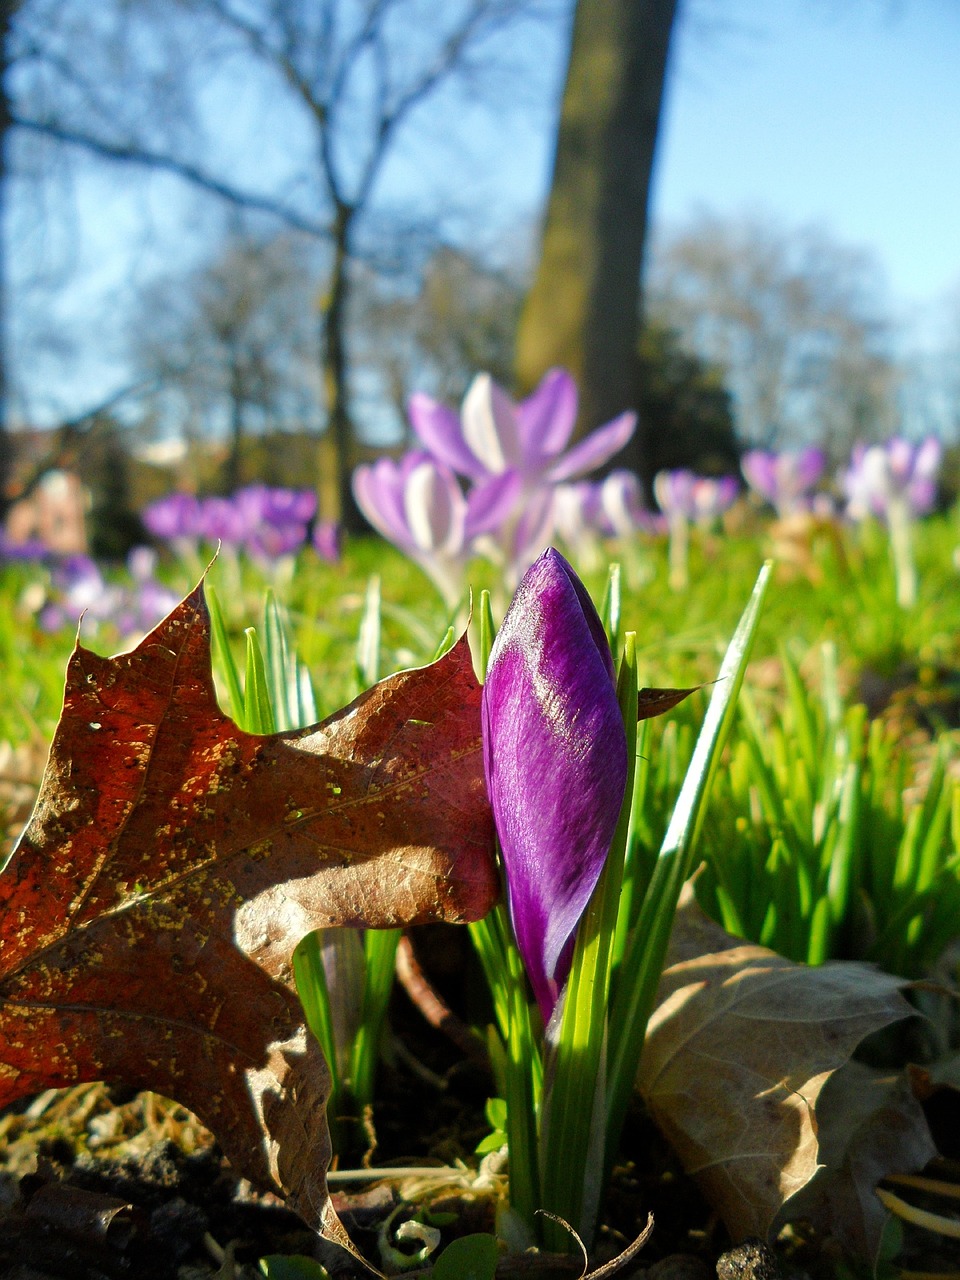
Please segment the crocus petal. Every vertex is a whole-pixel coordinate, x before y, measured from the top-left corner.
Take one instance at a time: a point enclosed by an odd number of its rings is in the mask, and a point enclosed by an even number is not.
[[[556,525],[553,487],[544,487],[527,494],[523,512],[512,532],[508,560],[503,571],[508,587],[513,587],[552,540]]]
[[[761,450],[750,450],[741,458],[741,470],[748,484],[753,490],[770,503],[776,505],[780,496],[777,469],[777,455]]]
[[[525,574],[493,646],[483,695],[482,722],[486,781],[503,854],[513,930],[545,1022],[549,1017],[569,968],[574,931],[598,880],[618,818],[627,774],[625,735],[616,696],[613,664],[600,620],[581,583],[563,557],[550,547]]]
[[[514,405],[505,391],[486,373],[476,376],[468,389],[461,408],[461,416],[463,437],[468,447],[489,473],[498,473],[511,467],[520,467],[523,462],[523,452]]]
[[[655,475],[653,483],[654,495],[662,512],[667,515],[678,515],[691,519],[695,513],[694,492],[697,477],[690,471],[685,469],[660,471]]]
[[[827,459],[824,450],[815,446],[810,446],[801,450],[796,458],[796,483],[799,492],[806,493],[815,486],[820,479],[824,471]]]
[[[466,499],[466,518],[464,536],[468,541],[481,534],[496,530],[514,515],[523,491],[523,480],[519,472],[512,470],[493,476],[471,488]]]
[[[567,371],[558,368],[549,370],[533,393],[515,407],[526,466],[533,467],[557,456],[567,445],[575,424],[578,405],[578,394],[575,381]]]
[[[404,509],[407,525],[418,549],[427,552],[436,550],[445,555],[458,556],[463,548],[465,509],[465,500],[452,472],[430,459],[424,459],[413,468],[407,477],[404,492]]]
[[[642,526],[645,515],[642,490],[639,479],[635,473],[624,470],[614,470],[603,480],[600,490],[602,509],[610,529],[616,537],[626,537]]]
[[[635,413],[628,411],[591,433],[560,458],[546,475],[552,483],[576,479],[601,466],[617,453],[631,439],[636,426],[637,418]]]
[[[464,439],[459,414],[424,393],[415,393],[408,402],[408,417],[416,435],[428,452],[460,474],[475,480],[481,480],[488,475],[488,469],[474,454]]]
[[[373,527],[386,538],[404,550],[412,549],[413,541],[406,523],[403,505],[403,487],[401,474],[393,460],[384,458],[372,465],[358,466],[351,480],[354,496],[361,511]]]

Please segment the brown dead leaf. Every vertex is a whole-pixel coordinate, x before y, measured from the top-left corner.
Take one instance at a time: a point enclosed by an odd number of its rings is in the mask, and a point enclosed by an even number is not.
[[[823,1157],[818,1137],[818,1103],[825,1084],[867,1035],[914,1012],[900,993],[903,981],[860,964],[835,963],[813,968],[796,964],[762,947],[733,938],[704,916],[687,891],[678,914],[640,1066],[638,1085],[656,1121],[735,1237],[765,1236],[784,1203],[809,1183]]]
[[[703,686],[700,685],[681,689],[649,687],[641,688],[638,692],[638,721],[664,714],[672,709]]]
[[[875,1262],[888,1213],[874,1191],[881,1179],[895,1173],[912,1173],[922,1169],[937,1153],[922,1107],[914,1095],[906,1072],[884,1072],[852,1060],[838,1069],[827,1082],[817,1103],[821,1166],[808,1185],[786,1204],[782,1217],[811,1220],[822,1234],[836,1239],[848,1253]]]
[[[324,1185],[329,1148],[324,1109],[330,1081],[321,1053],[306,1031],[291,977],[291,954],[305,932],[324,925],[391,926],[429,920],[462,920],[482,917],[497,895],[491,820],[482,777],[478,687],[465,638],[434,665],[390,677],[317,727],[265,737],[243,733],[217,708],[210,667],[208,617],[200,586],[130,654],[106,659],[77,646],[68,666],[64,705],[34,813],[0,880],[0,1106],[41,1089],[100,1079],[156,1090],[189,1106],[211,1127],[233,1164],[254,1182],[277,1191],[312,1224],[343,1240]]]

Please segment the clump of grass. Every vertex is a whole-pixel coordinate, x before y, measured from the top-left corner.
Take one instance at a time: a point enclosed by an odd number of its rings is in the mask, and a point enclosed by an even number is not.
[[[821,691],[811,692],[785,650],[781,656],[785,687],[782,704],[763,715],[748,687],[743,693],[727,768],[718,776],[702,846],[706,867],[696,886],[700,903],[732,933],[767,946],[797,961],[818,965],[829,959],[867,959],[894,973],[916,978],[930,972],[956,933],[960,912],[960,787],[947,769],[954,751],[949,738],[943,737],[921,797],[907,799],[913,761],[882,720],[869,721],[862,704],[845,705],[837,689],[835,652],[828,645],[823,649]]]

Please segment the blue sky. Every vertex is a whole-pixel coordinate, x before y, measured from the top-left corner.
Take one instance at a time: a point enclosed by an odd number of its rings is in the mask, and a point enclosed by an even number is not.
[[[790,222],[820,222],[844,242],[872,247],[883,264],[894,298],[904,305],[927,303],[960,284],[960,5],[948,0],[693,0],[676,44],[653,201],[654,218],[668,222],[683,219],[700,204],[715,211],[768,210]],[[724,27],[708,24],[723,11]]]
[[[765,211],[788,226],[817,222],[842,243],[872,249],[886,272],[894,315],[905,324],[905,346],[934,340],[947,293],[960,294],[960,5],[954,0],[686,0],[676,34],[653,193],[653,223],[680,224],[700,207],[719,214]],[[520,237],[541,209],[549,174],[556,100],[566,60],[566,30],[559,24],[526,36],[518,47],[529,67],[529,100],[506,127],[478,108],[441,98],[422,132],[401,137],[383,187],[422,208],[460,206],[463,226],[487,248]],[[122,315],[122,297],[161,266],[174,268],[184,243],[183,217],[199,217],[196,201],[171,179],[156,179],[145,191],[116,172],[77,180],[75,217],[81,234],[73,286],[58,298],[58,311],[81,337],[74,361],[59,357],[43,365],[34,410],[46,399],[53,412],[77,412],[77,400],[96,401],[120,384],[124,332],[100,323],[89,337],[98,299],[115,299],[114,314]],[[228,92],[237,165],[253,152],[245,130],[265,115],[253,89],[241,96],[233,85]],[[455,139],[446,125],[456,118]]]

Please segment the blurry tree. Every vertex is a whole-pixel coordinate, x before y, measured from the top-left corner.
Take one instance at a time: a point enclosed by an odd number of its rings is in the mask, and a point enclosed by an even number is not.
[[[701,213],[684,228],[664,237],[651,256],[647,298],[650,315],[679,334],[687,350],[722,368],[735,401],[738,434],[746,442],[770,447],[815,440],[827,446],[838,457],[845,456],[854,440],[883,437],[897,427],[897,376],[878,268],[867,252],[839,244],[819,228],[784,228],[768,218],[725,219]]]
[[[376,203],[376,186],[396,143],[420,107],[453,79],[504,110],[516,107],[522,95],[520,67],[509,68],[510,41],[522,21],[549,11],[551,0],[355,0],[100,0],[26,0],[16,28],[21,58],[12,120],[34,135],[120,163],[142,165],[170,173],[245,210],[266,215],[321,240],[326,247],[324,285],[318,295],[325,408],[335,448],[339,501],[343,515],[354,513],[350,488],[353,443],[346,338],[348,299],[363,225]],[[197,106],[216,87],[235,98],[238,119],[251,104],[246,92],[254,82],[266,108],[258,136],[249,136],[237,159],[230,154],[231,102],[223,104],[217,137],[206,138],[198,122],[212,118]]]
[[[473,376],[484,370],[505,387],[512,384],[515,333],[524,291],[519,271],[490,267],[476,255],[448,246],[439,246],[414,280],[386,281],[370,272],[358,279],[355,319],[355,364],[375,381],[377,397],[392,404],[402,431],[406,431],[406,402],[412,390],[423,390],[449,405],[459,404]]]
[[[736,437],[732,398],[724,382],[723,370],[684,348],[675,332],[650,318],[640,332],[637,367],[637,381],[633,401],[638,411],[642,469],[641,476],[651,494],[653,476],[661,469],[691,468],[702,474],[719,475],[739,471],[740,450]]]
[[[569,63],[560,114],[552,180],[536,276],[523,311],[517,344],[517,381],[527,392],[551,365],[563,365],[575,375],[581,391],[580,430],[588,430],[633,404],[640,305],[640,271],[646,233],[649,192],[676,0],[577,0]],[[642,471],[639,435],[620,460]]]
[[[319,277],[316,247],[306,236],[284,233],[268,237],[238,233],[229,238],[212,261],[188,272],[154,280],[144,291],[140,316],[132,341],[132,360],[139,373],[153,385],[151,413],[160,428],[190,437],[210,434],[211,429],[227,436],[229,444],[221,482],[228,493],[250,477],[242,475],[245,435],[276,428],[301,429],[319,425],[319,337],[312,303]]]

